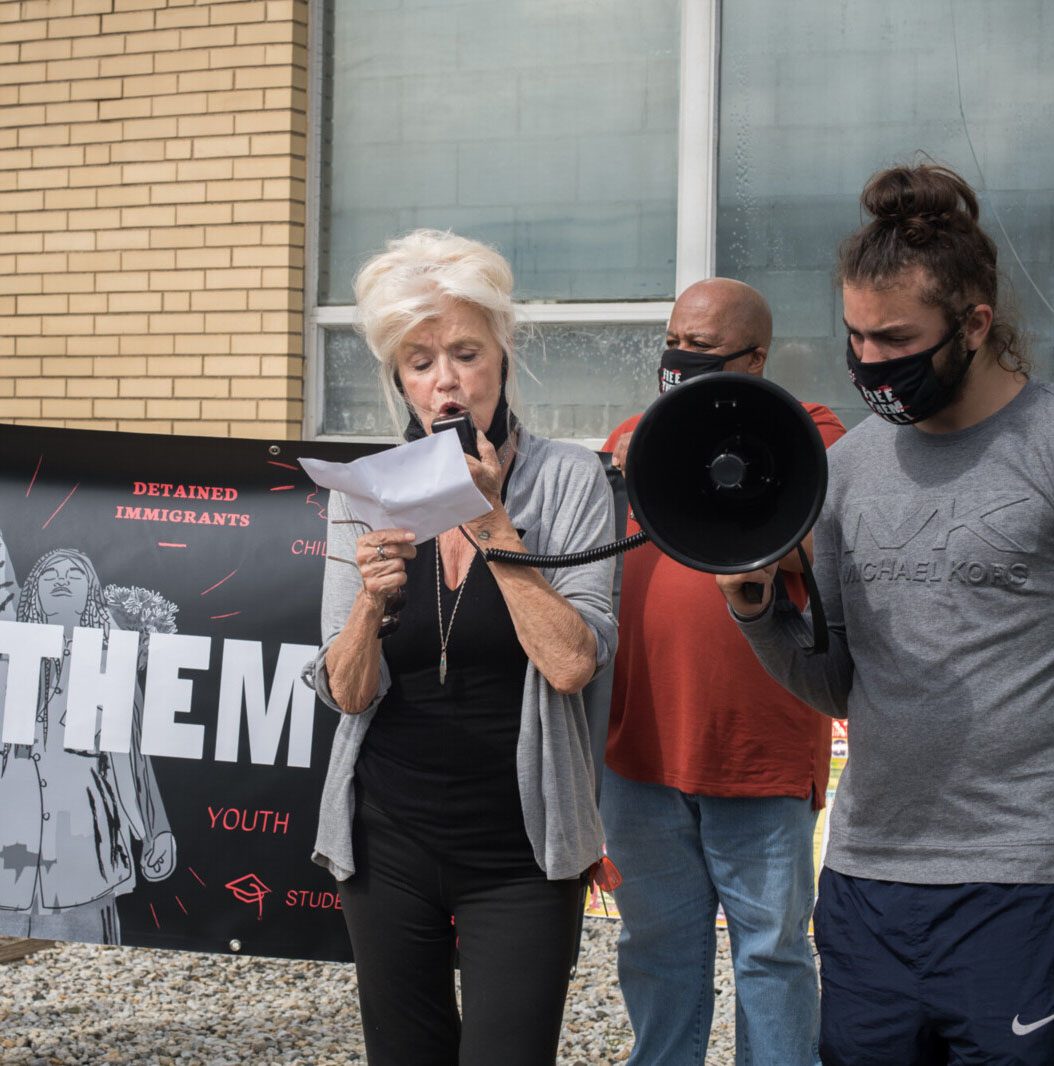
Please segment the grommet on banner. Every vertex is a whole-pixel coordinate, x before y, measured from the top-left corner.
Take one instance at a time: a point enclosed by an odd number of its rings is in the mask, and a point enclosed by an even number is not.
[[[240,939],[231,939],[229,942],[229,949],[234,953],[240,952],[242,945]]]
[[[270,455],[275,456],[279,455],[281,451],[280,445],[275,444],[269,445],[268,451]]]

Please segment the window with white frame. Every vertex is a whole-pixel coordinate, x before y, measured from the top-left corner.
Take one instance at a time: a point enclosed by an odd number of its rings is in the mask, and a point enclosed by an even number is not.
[[[519,346],[524,415],[530,428],[545,435],[597,444],[624,418],[642,409],[655,396],[655,369],[672,298],[685,271],[702,277],[709,261],[712,154],[707,113],[711,94],[712,0],[624,0],[501,2],[497,0],[319,0],[314,9],[324,104],[318,117],[317,267],[308,292],[309,435],[392,438],[394,431],[379,391],[375,365],[354,325],[352,281],[357,268],[389,238],[421,226],[447,229],[494,244],[511,263],[524,319],[531,323]]]
[[[783,6],[767,0],[529,0],[312,0],[315,67],[325,103],[314,122],[315,254],[309,257],[307,290],[308,436],[393,437],[372,361],[353,327],[351,280],[359,264],[391,237],[422,225],[446,228],[496,244],[513,265],[524,317],[539,327],[519,349],[536,380],[522,376],[528,426],[542,434],[597,444],[625,417],[642,409],[655,397],[655,370],[673,295],[714,271],[755,284],[773,305],[775,334],[765,373],[801,398],[829,405],[851,426],[865,411],[845,372],[840,297],[831,279],[840,240],[860,224],[858,194],[873,172],[922,152],[960,172],[979,194],[982,224],[996,241],[1004,273],[1017,295],[1038,375],[1054,376],[1054,145],[1050,84],[1054,61],[1054,14],[1048,0],[961,0],[943,6],[913,0],[806,0]]]

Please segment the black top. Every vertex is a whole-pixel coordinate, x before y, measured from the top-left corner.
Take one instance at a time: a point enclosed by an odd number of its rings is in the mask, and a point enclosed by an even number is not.
[[[517,638],[505,601],[487,565],[477,555],[468,572],[447,642],[447,672],[445,684],[438,682],[441,651],[436,585],[436,541],[420,544],[416,557],[407,562],[406,606],[401,610],[399,630],[384,639],[383,650],[393,681],[367,732],[356,767],[361,801],[380,808],[414,839],[447,858],[477,866],[537,866],[524,828],[515,761],[527,658]],[[441,580],[443,632],[447,631],[458,595]]]

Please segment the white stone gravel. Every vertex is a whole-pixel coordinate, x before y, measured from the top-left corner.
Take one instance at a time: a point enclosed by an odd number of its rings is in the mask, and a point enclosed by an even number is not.
[[[354,967],[346,964],[254,958],[63,943],[0,966],[0,1065],[5,1066],[247,1066],[251,1064],[287,1064],[291,1066],[340,1066],[366,1062],[358,1014]],[[578,971],[568,996],[559,1060],[560,1066],[611,1066],[628,1058],[633,1038],[617,982],[615,958],[619,921],[586,917]],[[733,1066],[734,998],[726,933],[719,931],[717,995],[708,1066]]]

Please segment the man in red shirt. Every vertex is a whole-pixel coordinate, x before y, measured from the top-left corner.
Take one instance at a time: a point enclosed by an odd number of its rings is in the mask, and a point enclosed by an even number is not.
[[[615,894],[623,922],[618,961],[620,981],[636,1040],[628,1066],[683,1066],[705,1062],[714,1002],[715,917],[720,902],[727,918],[737,990],[736,1066],[816,1066],[819,1013],[817,978],[807,931],[814,895],[813,836],[817,812],[824,804],[830,756],[830,721],[787,693],[765,673],[730,617],[713,575],[689,569],[647,544],[624,556],[620,624],[601,808],[609,854],[624,878]],[[717,278],[691,285],[674,304],[659,372],[660,392],[701,373],[727,370],[762,376],[772,333],[771,311],[760,293],[739,281]],[[828,447],[846,431],[834,414],[821,405],[805,404]],[[623,464],[639,414],[618,426],[606,444],[616,465]],[[797,573],[784,574],[789,594],[803,604],[805,590]],[[639,529],[631,514],[627,534]]]

